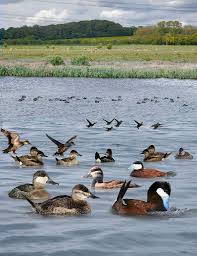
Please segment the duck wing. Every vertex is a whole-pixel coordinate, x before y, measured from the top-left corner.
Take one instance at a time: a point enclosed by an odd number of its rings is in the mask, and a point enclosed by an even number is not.
[[[45,135],[54,143],[58,146],[58,148],[64,145],[65,144],[63,144],[60,142],[56,140],[47,134]]]
[[[76,135],[72,137],[68,140],[67,140],[65,144],[66,144],[74,143],[73,140],[76,139],[77,135]]]
[[[86,119],[90,126],[91,125],[92,125],[91,121],[90,121],[87,119]]]
[[[60,195],[62,196],[58,196],[51,199],[49,199],[39,204],[43,212],[44,211],[50,211],[52,212],[54,208],[58,207],[62,207],[70,209],[73,208],[73,201],[71,197],[67,195]]]

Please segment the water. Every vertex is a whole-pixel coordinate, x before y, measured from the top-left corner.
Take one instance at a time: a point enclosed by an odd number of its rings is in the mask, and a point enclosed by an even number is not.
[[[44,168],[55,181],[61,184],[57,186],[47,186],[47,190],[53,195],[69,194],[73,186],[78,183],[82,183],[89,187],[91,180],[82,178],[94,164],[94,151],[105,152],[106,148],[112,148],[116,162],[102,165],[106,180],[113,179],[129,179],[128,166],[134,161],[142,159],[141,151],[150,144],[155,144],[159,151],[177,151],[181,146],[189,151],[194,155],[194,159],[190,161],[178,161],[172,156],[160,163],[149,163],[145,165],[168,171],[175,171],[177,175],[168,179],[172,187],[171,206],[181,210],[174,210],[171,214],[145,217],[125,217],[114,215],[109,211],[117,195],[119,190],[95,191],[99,199],[89,199],[92,209],[92,214],[88,216],[76,217],[45,217],[33,214],[27,201],[10,199],[7,194],[10,189],[20,184],[31,182],[32,176],[37,169],[33,168],[19,168],[8,154],[0,153],[0,255],[30,256],[43,255],[118,255],[167,255],[167,253],[179,256],[185,254],[196,255],[197,232],[196,227],[197,216],[196,197],[196,187],[197,181],[196,168],[197,82],[189,80],[182,81],[161,79],[157,80],[145,80],[127,79],[123,80],[103,79],[9,78],[0,78],[0,85],[1,96],[0,109],[1,127],[20,132],[21,139],[29,139],[33,144],[50,156],[45,161]],[[76,149],[83,155],[80,159],[80,165],[72,168],[56,166],[53,155],[57,147],[45,137],[45,132],[63,142],[73,135],[78,135],[76,142]],[[133,198],[146,199],[146,192],[148,188],[156,179],[136,179],[132,181],[143,186],[137,189],[132,189],[127,192],[127,198]],[[104,130],[104,122],[101,118],[110,119],[114,117],[124,121],[120,127],[108,132]],[[156,130],[151,129],[149,125],[158,121],[164,124],[163,128]],[[86,128],[86,118],[98,122],[94,128]],[[144,122],[144,126],[139,129],[135,129],[134,119]],[[0,136],[1,149],[6,148],[7,142],[5,136]],[[30,147],[25,146],[18,150],[18,156],[27,153]],[[136,105],[137,101],[142,101],[146,97],[154,100]],[[58,100],[54,98],[69,99],[69,104]],[[23,101],[18,101],[23,94],[27,98]],[[119,96],[121,96],[121,101],[111,101]],[[38,96],[42,96],[36,102],[32,99]],[[166,97],[173,98],[174,102],[169,101]],[[74,95],[76,98],[68,98]]]

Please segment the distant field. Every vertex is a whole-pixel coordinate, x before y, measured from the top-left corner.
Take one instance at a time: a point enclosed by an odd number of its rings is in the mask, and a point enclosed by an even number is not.
[[[55,46],[40,45],[36,46],[36,45],[31,46],[27,45],[22,46],[9,46],[6,48],[1,47],[0,54],[0,61],[22,60],[26,60],[47,61],[51,56],[59,55],[63,57],[65,61],[69,61],[73,58],[77,56],[86,56],[90,58],[90,61],[108,62],[115,61],[125,62],[130,61],[145,61],[149,62],[154,61],[163,61],[183,63],[197,63],[197,46],[183,46],[161,45],[118,45],[112,46],[112,49],[107,49],[106,45],[101,47],[102,46],[71,46],[53,45]]]

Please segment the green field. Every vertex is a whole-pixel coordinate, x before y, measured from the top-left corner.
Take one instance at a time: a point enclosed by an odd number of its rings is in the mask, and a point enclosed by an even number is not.
[[[187,79],[197,79],[197,46],[180,46],[158,45],[113,45],[111,49],[107,49],[107,45],[99,46],[70,46],[56,45],[52,46],[44,45],[27,45],[23,46],[12,46],[2,47],[0,51],[0,76],[10,75],[15,76],[56,76],[60,77],[64,76],[75,77],[102,77],[123,78],[127,77],[138,78],[156,78],[161,77]],[[64,59],[64,64],[57,67],[50,64],[49,60],[55,56],[60,56]],[[88,60],[88,68],[79,64],[81,63],[75,65],[73,59],[77,58],[83,56]]]
[[[197,46],[178,46],[156,45],[119,45],[113,46],[111,50],[107,49],[106,46],[102,46],[102,48],[98,48],[94,46],[58,46],[60,45],[50,46],[41,45],[37,46],[30,46],[26,45],[24,46],[9,46],[6,48],[1,48],[0,60],[18,60],[22,59],[37,60],[46,61],[50,56],[60,55],[67,61],[71,60],[74,57],[84,55],[90,58],[91,61],[100,61],[104,62],[109,61],[161,61],[184,62],[197,63]]]

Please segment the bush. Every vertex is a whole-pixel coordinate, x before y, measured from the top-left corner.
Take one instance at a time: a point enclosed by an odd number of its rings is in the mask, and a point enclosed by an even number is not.
[[[53,66],[59,65],[63,65],[64,63],[64,61],[61,56],[56,56],[54,57],[53,57],[49,60],[50,64],[55,65]]]
[[[90,66],[89,59],[88,57],[84,56],[79,56],[81,57],[76,57],[71,60],[71,64],[74,65],[79,65]]]
[[[108,50],[112,49],[112,44],[108,44],[107,47]]]

